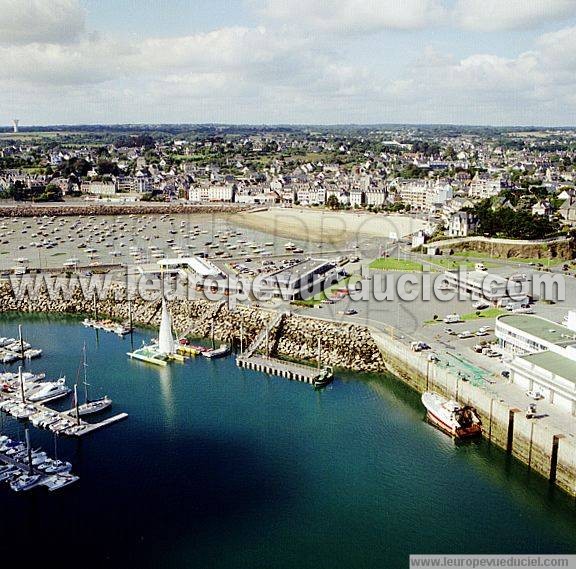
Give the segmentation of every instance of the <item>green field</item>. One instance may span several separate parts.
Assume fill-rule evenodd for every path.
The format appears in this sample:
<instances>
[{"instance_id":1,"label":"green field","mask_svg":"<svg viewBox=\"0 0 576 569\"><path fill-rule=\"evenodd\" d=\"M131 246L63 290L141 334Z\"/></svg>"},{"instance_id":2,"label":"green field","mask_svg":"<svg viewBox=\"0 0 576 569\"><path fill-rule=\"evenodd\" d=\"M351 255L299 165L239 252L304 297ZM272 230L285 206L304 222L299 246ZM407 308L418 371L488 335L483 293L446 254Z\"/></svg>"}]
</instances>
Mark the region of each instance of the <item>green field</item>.
<instances>
[{"instance_id":1,"label":"green field","mask_svg":"<svg viewBox=\"0 0 576 569\"><path fill-rule=\"evenodd\" d=\"M378 258L371 262L369 266L370 269L403 271L415 271L420 272L424 269L422 263L407 260L387 258Z\"/></svg>"},{"instance_id":2,"label":"green field","mask_svg":"<svg viewBox=\"0 0 576 569\"><path fill-rule=\"evenodd\" d=\"M480 313L477 316L476 312L473 312L461 315L462 320L466 321L470 320L474 320L480 318L495 318L501 315L506 313L506 311L502 309L496 308L489 308L478 312Z\"/></svg>"},{"instance_id":3,"label":"green field","mask_svg":"<svg viewBox=\"0 0 576 569\"><path fill-rule=\"evenodd\" d=\"M478 312L480 313L477 316L476 311L470 313L462 314L460 318L464 321L467 321L479 319L488 319L495 318L501 315L506 313L506 311L502 309L496 308L489 308ZM434 320L432 319L424 321L424 324L444 324L442 317L437 318L439 319Z\"/></svg>"},{"instance_id":4,"label":"green field","mask_svg":"<svg viewBox=\"0 0 576 569\"><path fill-rule=\"evenodd\" d=\"M314 306L320 303L328 298L331 294L339 289L346 288L350 281L354 282L362 277L358 275L353 275L340 281L327 289L308 299L300 301L298 301L298 305Z\"/></svg>"},{"instance_id":5,"label":"green field","mask_svg":"<svg viewBox=\"0 0 576 569\"><path fill-rule=\"evenodd\" d=\"M431 266L437 265L449 270L453 269L457 269L462 267L468 270L473 270L476 264L472 261L461 260L447 259L435 259L432 261L430 261Z\"/></svg>"}]
</instances>

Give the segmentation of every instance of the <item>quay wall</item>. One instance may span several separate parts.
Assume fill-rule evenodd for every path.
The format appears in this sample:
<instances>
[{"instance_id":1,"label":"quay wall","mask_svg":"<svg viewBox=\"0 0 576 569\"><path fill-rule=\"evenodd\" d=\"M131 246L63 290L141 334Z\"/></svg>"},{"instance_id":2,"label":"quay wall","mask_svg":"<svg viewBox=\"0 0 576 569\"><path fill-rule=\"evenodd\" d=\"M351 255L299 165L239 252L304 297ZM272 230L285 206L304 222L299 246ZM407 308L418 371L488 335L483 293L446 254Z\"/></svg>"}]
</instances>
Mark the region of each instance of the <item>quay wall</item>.
<instances>
[{"instance_id":1,"label":"quay wall","mask_svg":"<svg viewBox=\"0 0 576 569\"><path fill-rule=\"evenodd\" d=\"M553 480L555 484L570 495L576 496L576 445L572 438L560 432L553 432L542 422L527 419L522 411L511 408L487 387L481 387L463 381L448 369L428 361L425 354L412 352L408 345L385 333L350 323L328 321L301 315L285 314L278 325L271 330L269 345L271 355L312 363L317 362L318 338L321 338L322 365L362 372L378 373L391 372L418 392L433 389L477 408L483 421L485 437L523 462L540 475ZM260 308L238 305L232 311L225 302L219 304L202 299L186 300L175 300L168 303L178 335L209 339L213 331L215 340L239 346L241 329L245 348L252 342L263 328L271 326L276 316L276 312ZM48 312L93 316L94 302L78 293L69 298L50 299L44 290L33 301L27 296L20 299L14 297L8 283L1 283L0 288L0 312ZM123 321L128 319L130 309L134 325L158 327L160 323L161 304L136 298L128 302L120 284L115 284L109 298L96 301L98 316Z\"/></svg>"},{"instance_id":2,"label":"quay wall","mask_svg":"<svg viewBox=\"0 0 576 569\"><path fill-rule=\"evenodd\" d=\"M295 315L286 315L277 330L273 330L269 346L273 354L282 357L316 363L318 350L317 338L321 336L322 364L362 372L376 372L385 370L379 351L368 330L362 326L317 320L313 318ZM168 302L175 329L179 336L188 336L198 338L210 338L213 332L215 340L232 344L239 348L241 332L243 333L244 347L248 346L263 328L271 324L276 314L272 311L259 308L240 305L231 310L225 302L219 304L203 299L189 300L175 300ZM0 288L0 311L60 313L94 316L94 299L84 298L80 288L69 298L50 298L43 288L33 300L27 295L20 299L14 297L8 283L1 283ZM128 302L121 284L113 284L106 299L98 299L96 305L98 316L126 322L131 312L134 325L160 327L161 302L149 302L137 297Z\"/></svg>"},{"instance_id":3,"label":"quay wall","mask_svg":"<svg viewBox=\"0 0 576 569\"><path fill-rule=\"evenodd\" d=\"M422 392L430 389L456 399L461 403L473 405L478 411L483 423L483 434L487 439L524 463L539 474L555 483L559 487L570 495L576 496L576 445L572 438L552 429L537 419L527 419L524 410L511 407L498 397L489 387L480 387L462 379L448 369L428 361L425 353L413 352L409 346L403 344L383 333L373 331L372 335L381 352L387 369L417 391Z\"/></svg>"}]
</instances>

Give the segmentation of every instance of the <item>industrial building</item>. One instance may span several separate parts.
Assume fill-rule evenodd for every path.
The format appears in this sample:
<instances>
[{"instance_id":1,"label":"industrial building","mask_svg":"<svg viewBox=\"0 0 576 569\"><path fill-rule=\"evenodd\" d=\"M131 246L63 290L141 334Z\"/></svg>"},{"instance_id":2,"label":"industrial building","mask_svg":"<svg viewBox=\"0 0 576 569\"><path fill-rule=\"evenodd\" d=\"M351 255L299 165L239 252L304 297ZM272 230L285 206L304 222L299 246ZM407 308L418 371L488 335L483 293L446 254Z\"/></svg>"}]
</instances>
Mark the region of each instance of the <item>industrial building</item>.
<instances>
[{"instance_id":1,"label":"industrial building","mask_svg":"<svg viewBox=\"0 0 576 569\"><path fill-rule=\"evenodd\" d=\"M512 382L523 389L540 392L545 400L563 410L576 415L576 332L567 327L537 316L536 315L501 315L496 321L495 333L503 353L513 356L509 363Z\"/></svg>"}]
</instances>

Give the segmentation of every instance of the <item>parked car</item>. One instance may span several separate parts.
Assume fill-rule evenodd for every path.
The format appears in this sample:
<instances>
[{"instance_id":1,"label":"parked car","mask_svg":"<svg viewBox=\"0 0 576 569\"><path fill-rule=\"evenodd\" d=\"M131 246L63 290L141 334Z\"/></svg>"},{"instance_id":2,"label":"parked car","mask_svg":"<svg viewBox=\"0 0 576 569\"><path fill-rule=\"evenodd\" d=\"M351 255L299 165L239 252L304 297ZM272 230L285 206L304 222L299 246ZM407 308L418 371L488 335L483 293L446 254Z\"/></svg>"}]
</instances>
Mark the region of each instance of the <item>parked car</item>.
<instances>
[{"instance_id":1,"label":"parked car","mask_svg":"<svg viewBox=\"0 0 576 569\"><path fill-rule=\"evenodd\" d=\"M483 310L489 308L490 304L484 301L479 301L473 304L473 308L477 310Z\"/></svg>"},{"instance_id":2,"label":"parked car","mask_svg":"<svg viewBox=\"0 0 576 569\"><path fill-rule=\"evenodd\" d=\"M470 338L474 336L471 332L467 330L468 331L464 331L458 334L458 338L461 339L465 339Z\"/></svg>"},{"instance_id":3,"label":"parked car","mask_svg":"<svg viewBox=\"0 0 576 569\"><path fill-rule=\"evenodd\" d=\"M352 308L348 308L350 309L346 309L344 312L345 315L354 315L358 313L357 310L356 310Z\"/></svg>"},{"instance_id":4,"label":"parked car","mask_svg":"<svg viewBox=\"0 0 576 569\"><path fill-rule=\"evenodd\" d=\"M455 314L450 314L445 316L443 319L444 323L448 324L452 324L462 322L461 318L459 314L453 313Z\"/></svg>"},{"instance_id":5,"label":"parked car","mask_svg":"<svg viewBox=\"0 0 576 569\"><path fill-rule=\"evenodd\" d=\"M501 376L505 378L509 378L510 376L510 371L506 370L504 370L501 372Z\"/></svg>"},{"instance_id":6,"label":"parked car","mask_svg":"<svg viewBox=\"0 0 576 569\"><path fill-rule=\"evenodd\" d=\"M427 357L428 361L432 362L436 362L440 361L440 359L437 354L433 353L429 353Z\"/></svg>"},{"instance_id":7,"label":"parked car","mask_svg":"<svg viewBox=\"0 0 576 569\"><path fill-rule=\"evenodd\" d=\"M544 395L540 392L537 390L530 390L526 392L526 395L530 398L535 400L539 400L544 399Z\"/></svg>"},{"instance_id":8,"label":"parked car","mask_svg":"<svg viewBox=\"0 0 576 569\"><path fill-rule=\"evenodd\" d=\"M444 332L449 335L456 335L456 332L451 328L444 328Z\"/></svg>"}]
</instances>

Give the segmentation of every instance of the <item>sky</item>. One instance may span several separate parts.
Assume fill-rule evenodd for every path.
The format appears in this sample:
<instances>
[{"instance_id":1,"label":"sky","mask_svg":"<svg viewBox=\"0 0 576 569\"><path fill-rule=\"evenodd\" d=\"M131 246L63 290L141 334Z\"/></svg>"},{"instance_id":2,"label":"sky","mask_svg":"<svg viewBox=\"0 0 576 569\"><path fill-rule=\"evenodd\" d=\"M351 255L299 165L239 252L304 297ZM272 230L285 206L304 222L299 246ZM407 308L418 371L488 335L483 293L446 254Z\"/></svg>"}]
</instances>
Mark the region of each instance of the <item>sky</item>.
<instances>
[{"instance_id":1,"label":"sky","mask_svg":"<svg viewBox=\"0 0 576 569\"><path fill-rule=\"evenodd\" d=\"M459 124L576 126L576 0L0 0L0 124L8 124L16 117L24 125L148 123L323 124L440 123Z\"/></svg>"}]
</instances>

